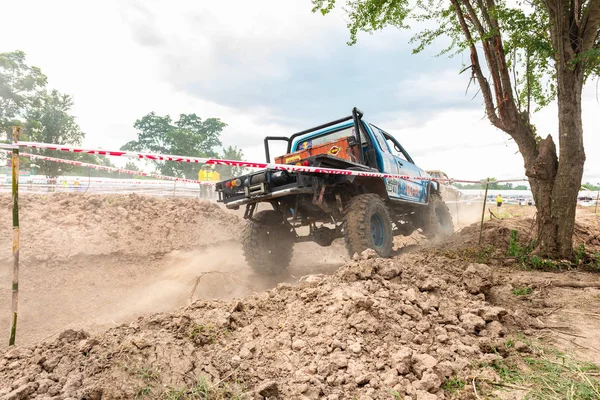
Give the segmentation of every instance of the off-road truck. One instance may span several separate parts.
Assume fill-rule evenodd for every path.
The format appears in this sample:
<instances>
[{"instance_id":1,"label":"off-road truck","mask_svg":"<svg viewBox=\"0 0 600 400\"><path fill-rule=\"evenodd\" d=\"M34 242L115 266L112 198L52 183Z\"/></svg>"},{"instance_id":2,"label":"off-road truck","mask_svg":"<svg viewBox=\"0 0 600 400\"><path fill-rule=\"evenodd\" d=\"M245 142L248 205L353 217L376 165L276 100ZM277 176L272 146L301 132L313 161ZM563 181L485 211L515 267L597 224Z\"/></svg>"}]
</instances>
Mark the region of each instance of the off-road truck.
<instances>
[{"instance_id":1,"label":"off-road truck","mask_svg":"<svg viewBox=\"0 0 600 400\"><path fill-rule=\"evenodd\" d=\"M291 260L294 243L312 241L322 246L330 246L335 239L343 238L350 256L370 248L375 250L380 257L388 257L392 255L393 236L410 234L419 228L427 237L447 236L453 232L452 218L440 194L440 185L416 165L404 148L394 137L375 125L364 121L362 112L355 107L350 116L299 132L287 137L277 136L264 138L264 143L267 163L272 163L269 150L271 141L283 141L287 143L287 154L275 158L274 163L308 167L331 168L370 173L376 172L394 175L404 175L406 179L389 178L284 170L269 168L216 183L218 201L223 202L227 208L234 209L244 206L246 223L242 236L243 251L247 262L257 273L276 274L286 268ZM258 203L270 203L272 209L256 211ZM302 236L299 231L308 231Z\"/></svg>"}]
</instances>

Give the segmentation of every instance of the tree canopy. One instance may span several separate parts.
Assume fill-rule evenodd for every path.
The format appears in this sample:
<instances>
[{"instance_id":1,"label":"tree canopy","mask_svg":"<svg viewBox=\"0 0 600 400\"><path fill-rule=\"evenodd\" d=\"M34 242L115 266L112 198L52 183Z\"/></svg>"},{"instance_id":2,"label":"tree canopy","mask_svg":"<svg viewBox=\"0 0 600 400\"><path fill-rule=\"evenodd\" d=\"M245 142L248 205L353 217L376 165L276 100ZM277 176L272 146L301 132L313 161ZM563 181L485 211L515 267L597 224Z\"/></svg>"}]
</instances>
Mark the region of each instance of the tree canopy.
<instances>
[{"instance_id":1,"label":"tree canopy","mask_svg":"<svg viewBox=\"0 0 600 400\"><path fill-rule=\"evenodd\" d=\"M233 166L219 165L215 167L219 173L222 180L231 178L237 176L242 175L245 170L243 167ZM223 154L218 157L226 160L243 160L244 156L242 150L234 146L229 146L223 149Z\"/></svg>"},{"instance_id":2,"label":"tree canopy","mask_svg":"<svg viewBox=\"0 0 600 400\"><path fill-rule=\"evenodd\" d=\"M583 70L585 79L600 75L600 2L593 0L583 0L576 2L561 0L517 0L513 1L499 0L349 0L344 4L349 20L347 26L350 32L349 45L355 44L361 31L371 33L389 27L409 30L412 24L424 27L409 40L415 45L412 53L420 53L441 38L447 45L437 55L452 55L471 50L471 64L463 66L472 72L472 81L479 74L492 77L494 94L486 87L481 87L488 116L498 116L504 97L515 98L520 111L529 113L547 105L556 97L557 90L555 65L558 47L564 48L570 68L579 68ZM498 65L510 73L513 81L504 79L489 68L485 70L478 57L482 51L487 62ZM339 0L312 0L314 12L320 11L324 16L334 9ZM574 37L580 35L580 42L566 45L558 29L566 29ZM560 12L573 14L573 23L566 27L558 27ZM497 48L495 35L500 35L502 48ZM483 49L473 49L480 42Z\"/></svg>"},{"instance_id":3,"label":"tree canopy","mask_svg":"<svg viewBox=\"0 0 600 400\"><path fill-rule=\"evenodd\" d=\"M138 132L138 139L127 143L120 149L124 150L160 153L196 157L218 157L217 147L221 146L220 135L222 131L227 125L218 118L209 118L204 120L195 114L180 114L178 121L173 121L170 116L160 116L152 112L135 122L134 126ZM151 161L156 165L161 174L196 179L199 168L198 164L155 161Z\"/></svg>"},{"instance_id":4,"label":"tree canopy","mask_svg":"<svg viewBox=\"0 0 600 400\"><path fill-rule=\"evenodd\" d=\"M48 93L42 93L38 98L35 105L29 108L26 113L25 133L24 138L29 140L38 142L80 145L85 135L75 121L75 117L69 114L71 108L73 104L71 97L54 90ZM51 178L55 178L75 168L71 165L38 159L34 161L40 172ZM57 157L56 151L31 149L31 153L53 157ZM73 153L64 153L58 158L82 160L82 155Z\"/></svg>"},{"instance_id":5,"label":"tree canopy","mask_svg":"<svg viewBox=\"0 0 600 400\"><path fill-rule=\"evenodd\" d=\"M85 135L76 122L74 116L70 114L73 103L71 96L47 88L47 78L38 67L28 65L25 60L26 56L23 51L18 50L13 52L0 53L0 127L7 140L13 139L11 125L19 125L23 127L21 139L50 143L55 143L77 145L81 144ZM34 162L37 167L36 172L53 178L73 171L77 167L66 164L59 164L38 159ZM58 157L55 151L31 149L30 153ZM81 160L84 155L70 153L64 153L59 158ZM29 164L29 159L24 159L21 165L26 168Z\"/></svg>"},{"instance_id":6,"label":"tree canopy","mask_svg":"<svg viewBox=\"0 0 600 400\"><path fill-rule=\"evenodd\" d=\"M21 125L23 119L27 111L31 108L39 105L40 96L44 93L47 82L47 77L43 74L39 68L26 65L25 60L26 56L24 52L19 50L12 52L0 53L0 128L7 138L12 137L11 125Z\"/></svg>"}]
</instances>

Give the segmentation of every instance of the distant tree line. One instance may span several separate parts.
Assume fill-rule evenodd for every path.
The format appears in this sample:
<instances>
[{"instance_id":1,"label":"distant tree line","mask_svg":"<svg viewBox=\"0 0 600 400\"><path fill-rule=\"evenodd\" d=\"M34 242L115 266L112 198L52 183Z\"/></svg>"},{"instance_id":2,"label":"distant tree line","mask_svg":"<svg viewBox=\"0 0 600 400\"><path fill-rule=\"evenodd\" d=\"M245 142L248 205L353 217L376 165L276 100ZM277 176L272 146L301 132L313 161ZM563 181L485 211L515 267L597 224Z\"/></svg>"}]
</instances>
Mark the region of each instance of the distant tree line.
<instances>
[{"instance_id":1,"label":"distant tree line","mask_svg":"<svg viewBox=\"0 0 600 400\"><path fill-rule=\"evenodd\" d=\"M490 178L488 189L493 190L529 190L530 188L525 185L516 185L516 187L513 183L507 182L509 183L498 183L496 178ZM474 184L466 184L456 183L453 185L460 189L467 190L478 190L486 188L486 183Z\"/></svg>"},{"instance_id":2,"label":"distant tree line","mask_svg":"<svg viewBox=\"0 0 600 400\"><path fill-rule=\"evenodd\" d=\"M593 191L600 191L600 183L599 183L595 185L588 182L584 184L582 184L582 188L584 188Z\"/></svg>"}]
</instances>

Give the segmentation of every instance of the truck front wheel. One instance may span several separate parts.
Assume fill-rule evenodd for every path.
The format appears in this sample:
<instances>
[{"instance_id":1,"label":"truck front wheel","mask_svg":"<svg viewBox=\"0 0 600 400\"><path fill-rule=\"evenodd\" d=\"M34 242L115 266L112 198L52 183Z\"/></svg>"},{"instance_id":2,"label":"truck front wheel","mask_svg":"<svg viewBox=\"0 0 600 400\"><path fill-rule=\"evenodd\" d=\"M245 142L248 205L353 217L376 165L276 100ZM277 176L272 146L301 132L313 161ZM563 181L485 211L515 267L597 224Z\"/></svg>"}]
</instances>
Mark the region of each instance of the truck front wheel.
<instances>
[{"instance_id":1,"label":"truck front wheel","mask_svg":"<svg viewBox=\"0 0 600 400\"><path fill-rule=\"evenodd\" d=\"M362 194L351 199L347 207L344 222L344 236L347 250L350 256L370 248L376 251L379 256L384 257L390 257L392 253L393 240L392 225L389 212L382 198L375 194Z\"/></svg>"},{"instance_id":2,"label":"truck front wheel","mask_svg":"<svg viewBox=\"0 0 600 400\"><path fill-rule=\"evenodd\" d=\"M257 273L263 275L277 275L284 271L288 266L291 260L295 236L291 226L284 222L282 214L274 210L265 210L255 213L252 219L247 221L242 234L242 245L245 258L249 266Z\"/></svg>"}]
</instances>

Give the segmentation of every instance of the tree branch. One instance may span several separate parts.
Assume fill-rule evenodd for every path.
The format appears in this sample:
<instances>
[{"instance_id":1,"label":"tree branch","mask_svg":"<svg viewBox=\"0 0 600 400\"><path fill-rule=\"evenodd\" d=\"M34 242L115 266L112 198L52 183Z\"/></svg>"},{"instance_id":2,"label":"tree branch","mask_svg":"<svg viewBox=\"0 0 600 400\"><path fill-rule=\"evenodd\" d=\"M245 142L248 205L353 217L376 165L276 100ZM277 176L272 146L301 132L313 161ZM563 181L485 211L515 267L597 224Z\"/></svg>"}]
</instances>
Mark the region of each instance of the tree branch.
<instances>
[{"instance_id":1,"label":"tree branch","mask_svg":"<svg viewBox=\"0 0 600 400\"><path fill-rule=\"evenodd\" d=\"M585 52L591 50L595 45L600 33L600 1L590 0L584 12L585 16L580 28L579 33L582 40L581 52Z\"/></svg>"},{"instance_id":2,"label":"tree branch","mask_svg":"<svg viewBox=\"0 0 600 400\"><path fill-rule=\"evenodd\" d=\"M473 71L476 77L482 93L487 116L491 123L500 129L504 128L502 121L497 116L489 83L482 73L478 55L472 36L459 3L458 0L450 0L455 10L457 18L469 45Z\"/></svg>"},{"instance_id":3,"label":"tree branch","mask_svg":"<svg viewBox=\"0 0 600 400\"><path fill-rule=\"evenodd\" d=\"M503 87L497 67L498 63L491 49L492 46L491 41L488 37L488 32L483 26L479 18L469 0L461 0L466 7L469 14L470 19L478 31L483 47L485 56L491 73L494 85L494 89L496 96L496 103L500 113L500 118L503 118Z\"/></svg>"},{"instance_id":4,"label":"tree branch","mask_svg":"<svg viewBox=\"0 0 600 400\"><path fill-rule=\"evenodd\" d=\"M504 49L500 32L500 28L497 19L489 14L489 11L496 7L494 0L487 0L487 8L483 7L482 11L491 24L491 26L494 32L495 49L497 53L498 66L504 92L504 101L507 105L512 118L516 118L518 113L518 109L516 106L511 88L510 73L506 61L506 55Z\"/></svg>"}]
</instances>

